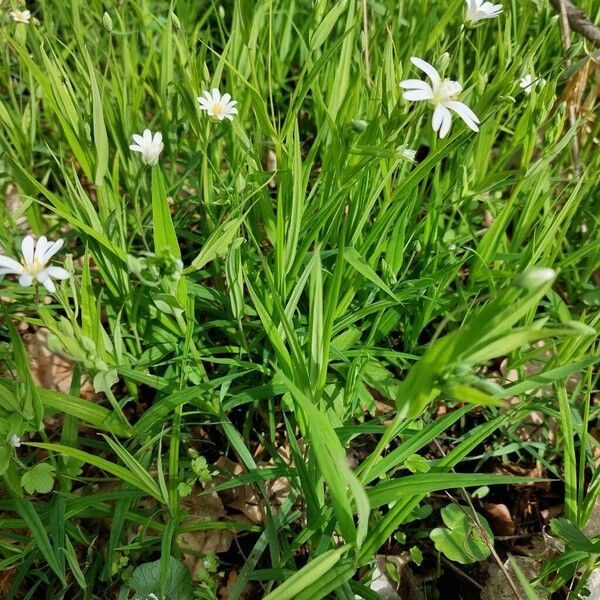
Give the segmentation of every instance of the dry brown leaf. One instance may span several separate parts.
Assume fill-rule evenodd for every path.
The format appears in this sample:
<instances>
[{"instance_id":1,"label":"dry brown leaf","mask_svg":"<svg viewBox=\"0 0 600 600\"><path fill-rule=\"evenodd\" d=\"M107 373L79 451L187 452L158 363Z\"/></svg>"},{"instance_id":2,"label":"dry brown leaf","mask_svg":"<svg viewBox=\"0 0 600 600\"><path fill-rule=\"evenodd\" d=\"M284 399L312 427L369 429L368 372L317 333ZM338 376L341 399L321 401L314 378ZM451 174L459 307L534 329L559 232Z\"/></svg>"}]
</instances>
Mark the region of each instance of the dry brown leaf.
<instances>
[{"instance_id":1,"label":"dry brown leaf","mask_svg":"<svg viewBox=\"0 0 600 600\"><path fill-rule=\"evenodd\" d=\"M203 566L203 557L199 555L217 554L229 550L235 534L232 530L217 529L194 531L180 533L177 537L177 543L184 556L184 562L193 578ZM182 507L190 516L183 521L183 526L210 521L218 521L226 516L225 509L221 500L217 493L207 494L193 493L182 501Z\"/></svg>"},{"instance_id":2,"label":"dry brown leaf","mask_svg":"<svg viewBox=\"0 0 600 600\"><path fill-rule=\"evenodd\" d=\"M32 333L24 333L23 338L25 348L30 360L30 368L33 379L37 386L62 392L68 394L70 390L74 366L72 362L57 354L50 351L47 346L49 331L43 327ZM91 398L94 394L93 388L90 382L82 377L80 395L85 398Z\"/></svg>"},{"instance_id":3,"label":"dry brown leaf","mask_svg":"<svg viewBox=\"0 0 600 600\"><path fill-rule=\"evenodd\" d=\"M265 507L264 502L257 492L255 486L247 483L234 488L221 491L220 495L225 505L242 513L251 523L260 524L264 523L264 513ZM288 478L281 477L271 480L264 481L264 485L268 496L271 509L274 515L292 489ZM245 472L243 467L223 456L215 464L222 469L231 473L233 477L240 475ZM215 477L212 482L213 486L229 479L225 477ZM257 463L257 468L274 466L273 460L265 463ZM287 459L286 453L282 452L282 456Z\"/></svg>"},{"instance_id":4,"label":"dry brown leaf","mask_svg":"<svg viewBox=\"0 0 600 600\"><path fill-rule=\"evenodd\" d=\"M544 509L540 511L540 515L544 520L547 524L553 518L560 517L564 512L564 505L560 504Z\"/></svg>"},{"instance_id":5,"label":"dry brown leaf","mask_svg":"<svg viewBox=\"0 0 600 600\"><path fill-rule=\"evenodd\" d=\"M5 204L7 211L13 218L17 226L24 232L30 229L26 215L20 214L23 208L23 203L17 189L13 184L9 184L6 188L5 193Z\"/></svg>"},{"instance_id":6,"label":"dry brown leaf","mask_svg":"<svg viewBox=\"0 0 600 600\"><path fill-rule=\"evenodd\" d=\"M516 528L508 507L504 504L484 503L483 506L486 512L493 530L496 535L505 536L510 536L515 534Z\"/></svg>"}]
</instances>

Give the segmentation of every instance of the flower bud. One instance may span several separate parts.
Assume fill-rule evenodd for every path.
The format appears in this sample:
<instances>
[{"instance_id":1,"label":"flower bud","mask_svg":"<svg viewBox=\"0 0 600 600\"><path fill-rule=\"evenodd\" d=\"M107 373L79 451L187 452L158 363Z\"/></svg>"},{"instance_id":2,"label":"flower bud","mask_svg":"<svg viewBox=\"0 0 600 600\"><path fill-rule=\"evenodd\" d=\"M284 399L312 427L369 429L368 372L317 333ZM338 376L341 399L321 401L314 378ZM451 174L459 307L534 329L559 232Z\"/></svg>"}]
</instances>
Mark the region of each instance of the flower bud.
<instances>
[{"instance_id":1,"label":"flower bud","mask_svg":"<svg viewBox=\"0 0 600 600\"><path fill-rule=\"evenodd\" d=\"M103 24L105 29L110 33L112 32L113 28L113 23L112 19L108 13L104 11L103 18Z\"/></svg>"},{"instance_id":2,"label":"flower bud","mask_svg":"<svg viewBox=\"0 0 600 600\"><path fill-rule=\"evenodd\" d=\"M555 278L556 274L555 270L551 268L533 268L519 275L515 280L515 286L525 289L534 289L539 287Z\"/></svg>"},{"instance_id":3,"label":"flower bud","mask_svg":"<svg viewBox=\"0 0 600 600\"><path fill-rule=\"evenodd\" d=\"M170 11L169 15L174 28L177 30L181 30L181 24L179 19L176 14L172 11Z\"/></svg>"},{"instance_id":4,"label":"flower bud","mask_svg":"<svg viewBox=\"0 0 600 600\"><path fill-rule=\"evenodd\" d=\"M351 126L352 130L357 133L361 133L365 131L368 126L368 125L367 121L361 119L357 119L357 120L352 121Z\"/></svg>"},{"instance_id":5,"label":"flower bud","mask_svg":"<svg viewBox=\"0 0 600 600\"><path fill-rule=\"evenodd\" d=\"M442 73L447 69L450 63L450 55L448 52L444 52L440 57L437 62L438 70Z\"/></svg>"}]
</instances>

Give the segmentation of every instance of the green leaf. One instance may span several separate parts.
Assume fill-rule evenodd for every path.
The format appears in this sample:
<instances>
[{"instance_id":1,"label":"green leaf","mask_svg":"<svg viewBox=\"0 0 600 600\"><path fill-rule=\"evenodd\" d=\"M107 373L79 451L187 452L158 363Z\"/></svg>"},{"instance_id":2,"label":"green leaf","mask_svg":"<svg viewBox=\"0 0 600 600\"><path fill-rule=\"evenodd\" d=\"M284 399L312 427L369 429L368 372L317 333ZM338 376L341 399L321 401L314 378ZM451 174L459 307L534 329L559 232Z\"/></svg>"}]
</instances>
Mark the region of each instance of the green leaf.
<instances>
[{"instance_id":1,"label":"green leaf","mask_svg":"<svg viewBox=\"0 0 600 600\"><path fill-rule=\"evenodd\" d=\"M200 252L188 267L183 270L184 274L199 270L214 259L227 253L237 235L238 230L244 218L244 216L232 219L217 227L208 239Z\"/></svg>"},{"instance_id":2,"label":"green leaf","mask_svg":"<svg viewBox=\"0 0 600 600\"><path fill-rule=\"evenodd\" d=\"M419 566L421 565L423 560L423 556L422 552L419 547L415 546L412 546L409 551L411 558L416 565Z\"/></svg>"},{"instance_id":3,"label":"green leaf","mask_svg":"<svg viewBox=\"0 0 600 600\"><path fill-rule=\"evenodd\" d=\"M132 590L135 594L134 598L147 598L153 596L157 598L167 598L171 600L192 600L192 580L185 566L171 555L168 562L169 571L166 586L164 593L160 593L160 576L161 560L140 565L135 569L131 577L121 591L119 598L127 598Z\"/></svg>"},{"instance_id":4,"label":"green leaf","mask_svg":"<svg viewBox=\"0 0 600 600\"><path fill-rule=\"evenodd\" d=\"M404 463L405 467L413 473L427 473L431 467L429 461L425 458L417 454L413 454L406 459Z\"/></svg>"},{"instance_id":5,"label":"green leaf","mask_svg":"<svg viewBox=\"0 0 600 600\"><path fill-rule=\"evenodd\" d=\"M368 491L368 496L372 507L378 507L398 500L404 497L420 494L425 494L435 491L446 489L452 489L460 487L479 487L483 485L504 484L516 485L541 480L534 478L475 473L475 474L452 473L430 472L429 473L409 475L380 483Z\"/></svg>"},{"instance_id":6,"label":"green leaf","mask_svg":"<svg viewBox=\"0 0 600 600\"><path fill-rule=\"evenodd\" d=\"M45 494L49 492L53 489L55 467L47 463L41 463L36 465L23 474L21 480L21 484L28 494L39 493Z\"/></svg>"},{"instance_id":7,"label":"green leaf","mask_svg":"<svg viewBox=\"0 0 600 600\"><path fill-rule=\"evenodd\" d=\"M28 499L17 499L14 504L15 510L25 522L38 549L50 567L63 583L65 583L65 572L61 567L57 557L51 544L41 519L34 506Z\"/></svg>"},{"instance_id":8,"label":"green leaf","mask_svg":"<svg viewBox=\"0 0 600 600\"><path fill-rule=\"evenodd\" d=\"M344 251L344 259L358 272L395 300L397 300L396 296L393 292L377 274L358 251L354 248L346 248Z\"/></svg>"},{"instance_id":9,"label":"green leaf","mask_svg":"<svg viewBox=\"0 0 600 600\"><path fill-rule=\"evenodd\" d=\"M111 393L113 386L118 383L119 377L116 369L109 369L111 370L98 372L94 377L93 382L93 386L96 393L102 392L106 394Z\"/></svg>"},{"instance_id":10,"label":"green leaf","mask_svg":"<svg viewBox=\"0 0 600 600\"><path fill-rule=\"evenodd\" d=\"M551 520L550 526L553 533L564 540L571 549L578 551L583 551L592 554L600 553L600 543L594 543L586 537L584 533L570 521L565 518L556 518Z\"/></svg>"},{"instance_id":11,"label":"green leaf","mask_svg":"<svg viewBox=\"0 0 600 600\"><path fill-rule=\"evenodd\" d=\"M30 442L26 445L45 449L45 450L57 452L84 462L106 471L128 483L147 494L153 497L160 502L164 502L164 500L158 486L147 472L143 478L128 469L102 458L78 449L59 444L37 443ZM120 447L115 445L115 450ZM148 483L151 479L152 483Z\"/></svg>"},{"instance_id":12,"label":"green leaf","mask_svg":"<svg viewBox=\"0 0 600 600\"><path fill-rule=\"evenodd\" d=\"M185 497L189 496L192 492L192 487L189 483L185 482L180 482L177 487L177 491L180 497Z\"/></svg>"},{"instance_id":13,"label":"green leaf","mask_svg":"<svg viewBox=\"0 0 600 600\"><path fill-rule=\"evenodd\" d=\"M347 551L350 546L346 545L337 549L331 550L313 559L299 571L295 573L280 586L272 592L266 595L262 600L294 600L307 587L322 577L327 573L339 562L341 558Z\"/></svg>"},{"instance_id":14,"label":"green leaf","mask_svg":"<svg viewBox=\"0 0 600 600\"><path fill-rule=\"evenodd\" d=\"M313 51L319 48L328 38L333 28L339 21L348 4L347 0L341 0L333 4L333 8L329 12L323 19L312 35L309 42L310 48Z\"/></svg>"},{"instance_id":15,"label":"green leaf","mask_svg":"<svg viewBox=\"0 0 600 600\"><path fill-rule=\"evenodd\" d=\"M180 259L181 253L175 229L173 224L168 202L162 170L158 167L152 169L152 220L154 236L154 243L155 253L159 255L167 251L175 258Z\"/></svg>"},{"instance_id":16,"label":"green leaf","mask_svg":"<svg viewBox=\"0 0 600 600\"><path fill-rule=\"evenodd\" d=\"M493 534L487 522L481 515L477 515L477 519L467 513L466 509L454 504L444 507L441 511L442 519L448 528L437 528L431 531L430 536L437 550L442 553L450 560L464 564L469 564L485 560L491 553L490 546L493 542Z\"/></svg>"},{"instance_id":17,"label":"green leaf","mask_svg":"<svg viewBox=\"0 0 600 600\"><path fill-rule=\"evenodd\" d=\"M17 397L22 396L21 410L25 419L35 421L35 425L37 429L41 429L43 417L43 409L38 390L32 378L29 366L29 360L21 337L14 326L11 320L6 319L7 326L9 331L14 358L18 377L24 384L21 388L21 393L17 393Z\"/></svg>"},{"instance_id":18,"label":"green leaf","mask_svg":"<svg viewBox=\"0 0 600 600\"><path fill-rule=\"evenodd\" d=\"M95 141L97 160L96 160L95 183L96 187L102 185L104 177L108 169L109 151L109 147L108 138L105 125L103 111L103 104L93 67L89 54L86 51L92 96L93 119L94 143Z\"/></svg>"}]
</instances>

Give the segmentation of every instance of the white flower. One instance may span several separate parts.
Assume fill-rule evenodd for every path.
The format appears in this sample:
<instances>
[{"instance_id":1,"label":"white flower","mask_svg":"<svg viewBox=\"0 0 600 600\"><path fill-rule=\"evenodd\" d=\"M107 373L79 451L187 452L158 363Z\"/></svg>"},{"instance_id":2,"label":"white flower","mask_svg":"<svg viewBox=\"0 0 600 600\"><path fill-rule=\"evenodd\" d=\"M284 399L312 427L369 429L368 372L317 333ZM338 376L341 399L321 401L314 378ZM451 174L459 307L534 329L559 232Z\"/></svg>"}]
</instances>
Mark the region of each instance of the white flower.
<instances>
[{"instance_id":1,"label":"white flower","mask_svg":"<svg viewBox=\"0 0 600 600\"><path fill-rule=\"evenodd\" d=\"M28 10L21 11L17 10L14 10L9 13L13 21L28 24L31 18L31 12Z\"/></svg>"},{"instance_id":2,"label":"white flower","mask_svg":"<svg viewBox=\"0 0 600 600\"><path fill-rule=\"evenodd\" d=\"M399 86L404 90L403 99L410 101L428 101L435 107L432 120L432 127L440 138L445 138L449 133L452 122L452 115L450 111L457 113L471 130L475 132L479 131L478 125L480 121L471 109L463 103L456 100L457 96L462 90L460 83L446 78L442 79L437 71L431 64L417 57L412 57L411 62L427 74L431 81L431 85L424 81L416 79L403 80Z\"/></svg>"},{"instance_id":3,"label":"white flower","mask_svg":"<svg viewBox=\"0 0 600 600\"><path fill-rule=\"evenodd\" d=\"M15 448L17 448L21 446L21 439L18 435L14 434L11 437L11 445Z\"/></svg>"},{"instance_id":4,"label":"white flower","mask_svg":"<svg viewBox=\"0 0 600 600\"><path fill-rule=\"evenodd\" d=\"M531 94L537 86L541 87L546 84L546 80L542 78L534 80L533 76L531 74L527 74L520 79L519 84L520 86L527 95Z\"/></svg>"},{"instance_id":5,"label":"white flower","mask_svg":"<svg viewBox=\"0 0 600 600\"><path fill-rule=\"evenodd\" d=\"M403 158L404 158L409 161L414 162L416 157L417 151L413 149L407 148L403 150L402 154Z\"/></svg>"},{"instance_id":6,"label":"white flower","mask_svg":"<svg viewBox=\"0 0 600 600\"><path fill-rule=\"evenodd\" d=\"M467 7L466 12L466 19L469 24L474 24L482 20L496 18L502 13L504 7L500 4L493 4L489 1L477 0L466 0Z\"/></svg>"},{"instance_id":7,"label":"white flower","mask_svg":"<svg viewBox=\"0 0 600 600\"><path fill-rule=\"evenodd\" d=\"M222 96L217 88L213 88L212 92L204 91L202 96L198 97L197 100L200 105L200 109L206 111L211 118L221 121L226 118L233 122L233 116L238 114L238 110L235 107L237 101L231 99L230 94L226 93Z\"/></svg>"},{"instance_id":8,"label":"white flower","mask_svg":"<svg viewBox=\"0 0 600 600\"><path fill-rule=\"evenodd\" d=\"M19 284L24 287L30 287L34 280L44 285L48 292L53 293L57 290L52 279L63 280L69 278L69 272L62 267L52 266L46 266L49 261L63 246L64 241L60 239L50 243L44 235L35 244L33 236L28 235L23 239L21 248L23 257L21 263L14 259L0 254L0 276L8 274L19 275Z\"/></svg>"},{"instance_id":9,"label":"white flower","mask_svg":"<svg viewBox=\"0 0 600 600\"><path fill-rule=\"evenodd\" d=\"M153 135L149 129L145 129L143 135L133 134L133 139L136 143L129 146L130 150L141 153L144 164L151 166L157 165L159 156L164 147L162 140L162 135L159 131Z\"/></svg>"}]
</instances>

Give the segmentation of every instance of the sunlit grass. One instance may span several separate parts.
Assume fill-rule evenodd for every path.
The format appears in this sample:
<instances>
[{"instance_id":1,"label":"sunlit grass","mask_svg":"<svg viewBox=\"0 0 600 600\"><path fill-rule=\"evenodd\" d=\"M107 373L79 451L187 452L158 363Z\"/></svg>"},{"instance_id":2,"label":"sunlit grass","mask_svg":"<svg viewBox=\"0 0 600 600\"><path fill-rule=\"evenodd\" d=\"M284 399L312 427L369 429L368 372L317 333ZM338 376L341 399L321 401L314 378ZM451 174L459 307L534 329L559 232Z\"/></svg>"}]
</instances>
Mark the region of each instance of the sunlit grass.
<instances>
[{"instance_id":1,"label":"sunlit grass","mask_svg":"<svg viewBox=\"0 0 600 600\"><path fill-rule=\"evenodd\" d=\"M474 488L531 481L491 472L496 457L521 467L540 466L542 477L563 480L565 515L577 532L585 524L600 492L587 428L598 416L592 397L597 384L598 269L600 265L597 123L588 116L598 106L589 76L576 130L571 126L563 94L570 89L558 20L546 1L505 1L502 14L465 28L463 1L260 1L163 3L39 0L28 24L2 16L0 73L0 182L11 202L0 208L2 254L21 261L21 239L28 233L66 242L53 261L71 274L50 296L38 280L25 288L6 270L1 292L0 467L4 483L1 567L14 572L7 597L17 597L21 585L54 597L116 597L125 583L140 593L164 595L180 572L172 562L195 554L180 534L205 528L209 537L233 528L240 549L235 564L195 549L204 563L192 573L197 598L212 598L231 570L238 574L226 597L241 598L247 585L256 598L369 598L373 556L419 547L433 565L437 552L428 536L433 521L421 522L425 543L414 537L414 516L433 492L447 491L468 508ZM68 388L60 392L41 388L21 333L46 327L50 351L74 363ZM229 508L198 526L208 482L218 490L250 484L259 507L258 523L243 521ZM423 79L411 58L417 56L464 89L432 84L433 102L404 100L400 81ZM574 543L569 564L544 563L544 586L562 586L596 563ZM448 102L463 101L478 119L465 118L455 106L451 130L443 120L432 126L433 111ZM158 560L157 579L150 590L136 589L134 567ZM534 410L543 416L539 437L531 444L520 433ZM576 66L587 56L581 43L569 55ZM569 541L570 524L557 524L554 532ZM284 498L271 494L273 480L285 486ZM594 2L578 2L595 19ZM33 494L21 481L38 483Z\"/></svg>"}]
</instances>

